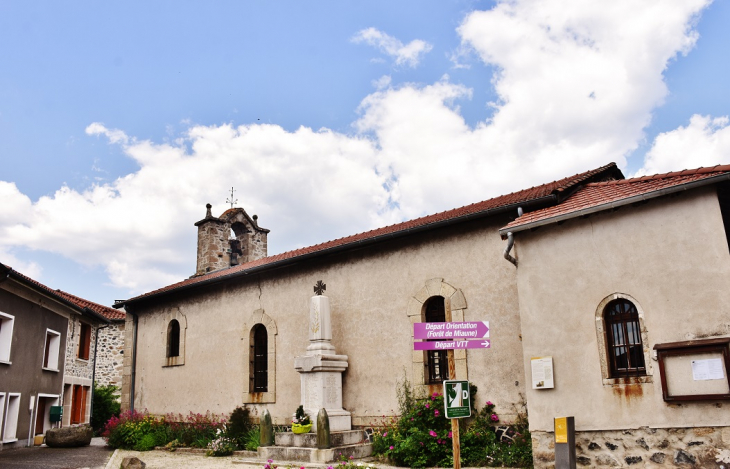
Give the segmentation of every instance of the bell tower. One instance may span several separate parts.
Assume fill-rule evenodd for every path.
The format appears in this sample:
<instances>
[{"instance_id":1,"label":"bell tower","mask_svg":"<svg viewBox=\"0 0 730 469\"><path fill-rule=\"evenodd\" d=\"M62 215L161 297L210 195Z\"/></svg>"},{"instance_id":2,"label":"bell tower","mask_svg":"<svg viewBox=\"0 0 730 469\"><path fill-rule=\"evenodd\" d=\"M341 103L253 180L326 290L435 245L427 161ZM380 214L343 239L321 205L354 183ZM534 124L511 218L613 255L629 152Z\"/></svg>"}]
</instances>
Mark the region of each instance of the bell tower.
<instances>
[{"instance_id":1,"label":"bell tower","mask_svg":"<svg viewBox=\"0 0 730 469\"><path fill-rule=\"evenodd\" d=\"M257 226L258 215L249 216L243 208L231 208L227 210L218 218L212 216L212 204L206 204L206 217L194 224L198 229L197 258L197 265L194 277L202 275L259 259L267 256L267 235L270 230Z\"/></svg>"}]
</instances>

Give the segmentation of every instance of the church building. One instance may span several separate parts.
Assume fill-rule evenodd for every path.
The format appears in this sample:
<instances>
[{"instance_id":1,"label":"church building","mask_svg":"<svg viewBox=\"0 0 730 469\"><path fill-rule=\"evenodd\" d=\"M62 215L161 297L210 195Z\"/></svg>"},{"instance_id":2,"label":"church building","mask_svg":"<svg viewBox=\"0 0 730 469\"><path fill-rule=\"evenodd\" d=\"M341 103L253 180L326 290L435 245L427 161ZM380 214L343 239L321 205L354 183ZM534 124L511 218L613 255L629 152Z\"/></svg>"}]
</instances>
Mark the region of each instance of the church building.
<instances>
[{"instance_id":1,"label":"church building","mask_svg":"<svg viewBox=\"0 0 730 469\"><path fill-rule=\"evenodd\" d=\"M372 426L397 411L397 384L406 378L422 393L440 392L447 373L444 350L414 351L414 323L477 321L489 322L489 348L454 350L456 376L478 386L477 402L493 401L504 420L509 421L527 404L537 468L551 465L554 417L574 416L579 460L584 465L709 461L717 448L730 448L729 367L730 315L730 165L626 180L614 163L590 171L467 206L268 257L267 230L241 208L232 208L215 218L209 204L204 218L198 222L197 270L189 279L115 304L126 311L122 406L156 414L198 412L226 413L245 403L256 413L268 409L275 424L287 425L302 398L300 377L293 363L307 348L313 286L325 284L331 310L332 345L350 360L340 382L331 384L356 427Z\"/></svg>"}]
</instances>

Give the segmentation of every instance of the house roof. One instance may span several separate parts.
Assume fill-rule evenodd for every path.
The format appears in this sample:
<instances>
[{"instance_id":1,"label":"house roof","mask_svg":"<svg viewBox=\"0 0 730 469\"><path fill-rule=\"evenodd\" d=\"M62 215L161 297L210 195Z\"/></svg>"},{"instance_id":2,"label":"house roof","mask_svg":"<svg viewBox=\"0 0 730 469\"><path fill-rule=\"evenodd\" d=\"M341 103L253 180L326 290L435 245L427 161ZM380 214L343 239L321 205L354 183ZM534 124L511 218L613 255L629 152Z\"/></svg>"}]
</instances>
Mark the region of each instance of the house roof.
<instances>
[{"instance_id":1,"label":"house roof","mask_svg":"<svg viewBox=\"0 0 730 469\"><path fill-rule=\"evenodd\" d=\"M101 309L110 309L117 317L120 313L124 318L124 313L110 308L108 308L58 290L53 289L15 270L11 267L0 263L0 273L7 278L12 278L17 281L40 293L50 297L76 310L81 313L85 313L103 321L108 322L110 318L105 314L101 312ZM92 309L91 305L95 306Z\"/></svg>"},{"instance_id":2,"label":"house roof","mask_svg":"<svg viewBox=\"0 0 730 469\"><path fill-rule=\"evenodd\" d=\"M575 188L590 181L610 179L623 179L623 175L614 162L604 166L545 184L504 195L473 204L400 223L311 246L278 254L192 278L116 303L115 308L155 297L226 280L233 278L279 267L306 260L315 257L356 248L425 230L435 229L447 225L484 217L513 210L518 206L554 204L571 193Z\"/></svg>"},{"instance_id":3,"label":"house roof","mask_svg":"<svg viewBox=\"0 0 730 469\"><path fill-rule=\"evenodd\" d=\"M587 183L559 204L526 213L501 229L500 234L504 237L510 232L514 233L598 212L681 191L730 179L730 165L718 165L713 167L701 168L622 180Z\"/></svg>"},{"instance_id":4,"label":"house roof","mask_svg":"<svg viewBox=\"0 0 730 469\"><path fill-rule=\"evenodd\" d=\"M126 316L125 312L116 309L101 305L60 290L55 290L55 293L82 308L87 308L112 321L119 320L124 320Z\"/></svg>"}]
</instances>

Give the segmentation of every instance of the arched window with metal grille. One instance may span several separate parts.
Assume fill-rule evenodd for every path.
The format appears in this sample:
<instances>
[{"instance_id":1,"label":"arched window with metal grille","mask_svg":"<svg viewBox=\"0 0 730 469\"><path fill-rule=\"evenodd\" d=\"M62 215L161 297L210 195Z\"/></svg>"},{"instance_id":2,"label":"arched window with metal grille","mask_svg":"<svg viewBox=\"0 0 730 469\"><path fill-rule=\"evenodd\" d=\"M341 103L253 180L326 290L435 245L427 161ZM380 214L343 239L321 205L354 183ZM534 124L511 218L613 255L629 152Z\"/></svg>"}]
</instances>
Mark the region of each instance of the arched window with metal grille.
<instances>
[{"instance_id":1,"label":"arched window with metal grille","mask_svg":"<svg viewBox=\"0 0 730 469\"><path fill-rule=\"evenodd\" d=\"M447 353L444 349L443 350L428 351L425 364L426 372L426 384L438 384L448 379L448 368ZM440 296L433 296L426 301L424 315L425 322L445 322L445 309L444 298Z\"/></svg>"},{"instance_id":2,"label":"arched window with metal grille","mask_svg":"<svg viewBox=\"0 0 730 469\"><path fill-rule=\"evenodd\" d=\"M617 299L607 304L604 310L604 319L606 327L606 344L611 378L616 378L646 375L646 370L638 311L633 303L625 299Z\"/></svg>"},{"instance_id":3,"label":"arched window with metal grille","mask_svg":"<svg viewBox=\"0 0 730 469\"><path fill-rule=\"evenodd\" d=\"M254 326L253 335L253 340L251 344L250 359L250 392L267 392L268 388L268 334L266 328L263 324L258 324Z\"/></svg>"}]
</instances>

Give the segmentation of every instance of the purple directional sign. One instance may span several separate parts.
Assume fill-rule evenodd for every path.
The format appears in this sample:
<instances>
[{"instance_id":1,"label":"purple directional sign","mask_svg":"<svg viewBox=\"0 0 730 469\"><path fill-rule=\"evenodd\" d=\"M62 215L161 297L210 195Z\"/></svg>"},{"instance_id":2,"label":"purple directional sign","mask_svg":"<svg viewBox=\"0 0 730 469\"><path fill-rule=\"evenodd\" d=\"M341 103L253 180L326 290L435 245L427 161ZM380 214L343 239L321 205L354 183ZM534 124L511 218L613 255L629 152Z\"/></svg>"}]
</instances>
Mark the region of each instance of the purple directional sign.
<instances>
[{"instance_id":1,"label":"purple directional sign","mask_svg":"<svg viewBox=\"0 0 730 469\"><path fill-rule=\"evenodd\" d=\"M441 322L419 323L414 323L414 339L429 339L442 340L465 339L481 339L489 337L489 323L484 321L478 321L474 322Z\"/></svg>"},{"instance_id":2,"label":"purple directional sign","mask_svg":"<svg viewBox=\"0 0 730 469\"><path fill-rule=\"evenodd\" d=\"M489 340L455 340L453 341L440 341L418 342L414 342L414 350L418 351L421 350L449 350L472 349L483 349L490 348L491 345Z\"/></svg>"}]
</instances>

